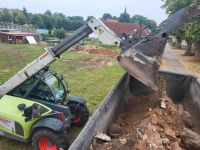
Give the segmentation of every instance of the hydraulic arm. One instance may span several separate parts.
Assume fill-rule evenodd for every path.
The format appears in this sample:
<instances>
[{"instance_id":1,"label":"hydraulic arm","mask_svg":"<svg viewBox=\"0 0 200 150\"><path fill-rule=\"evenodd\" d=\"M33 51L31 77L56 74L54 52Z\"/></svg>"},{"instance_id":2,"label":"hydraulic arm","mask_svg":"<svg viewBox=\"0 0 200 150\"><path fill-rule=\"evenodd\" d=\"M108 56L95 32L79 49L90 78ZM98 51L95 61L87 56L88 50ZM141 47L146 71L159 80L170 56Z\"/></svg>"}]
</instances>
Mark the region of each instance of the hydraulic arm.
<instances>
[{"instance_id":1,"label":"hydraulic arm","mask_svg":"<svg viewBox=\"0 0 200 150\"><path fill-rule=\"evenodd\" d=\"M94 18L91 19L91 20L86 23L63 41L59 44L53 47L48 49L40 56L31 63L29 64L15 75L7 81L4 84L0 85L0 96L2 96L6 94L12 90L38 72L42 69L49 65L57 59L58 59L60 55L78 42L90 34L94 32L99 39L101 41L106 44L111 45L120 45L121 39L119 38L108 28L98 19Z\"/></svg>"}]
</instances>

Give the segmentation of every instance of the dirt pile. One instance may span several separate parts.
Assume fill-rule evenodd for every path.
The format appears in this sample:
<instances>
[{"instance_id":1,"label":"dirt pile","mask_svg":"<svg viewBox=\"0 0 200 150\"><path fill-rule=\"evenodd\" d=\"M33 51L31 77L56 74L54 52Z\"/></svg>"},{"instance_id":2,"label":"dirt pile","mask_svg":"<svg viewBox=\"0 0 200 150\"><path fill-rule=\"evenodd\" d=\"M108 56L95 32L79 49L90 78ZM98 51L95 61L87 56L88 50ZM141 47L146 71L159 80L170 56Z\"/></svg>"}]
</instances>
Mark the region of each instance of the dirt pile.
<instances>
[{"instance_id":1,"label":"dirt pile","mask_svg":"<svg viewBox=\"0 0 200 150\"><path fill-rule=\"evenodd\" d=\"M90 148L94 150L118 150L116 149L123 150L176 150L189 149L187 150L195 149L194 144L199 142L199 135L192 131L194 124L189 113L183 109L182 105L175 105L170 98L166 96L162 96L162 98L159 98L158 93L153 93L146 96L134 97L128 100L128 101L125 105L124 109L116 121L109 127L108 134L111 138L111 142L104 142L98 139L94 139L94 141ZM197 149L199 148L197 144ZM196 135L196 138L193 136Z\"/></svg>"},{"instance_id":2,"label":"dirt pile","mask_svg":"<svg viewBox=\"0 0 200 150\"><path fill-rule=\"evenodd\" d=\"M79 52L77 53L86 54L93 54L103 56L107 56L116 57L120 54L119 53L118 51L115 51L111 49L101 47L97 46L89 45L76 45L70 50L75 51Z\"/></svg>"}]
</instances>

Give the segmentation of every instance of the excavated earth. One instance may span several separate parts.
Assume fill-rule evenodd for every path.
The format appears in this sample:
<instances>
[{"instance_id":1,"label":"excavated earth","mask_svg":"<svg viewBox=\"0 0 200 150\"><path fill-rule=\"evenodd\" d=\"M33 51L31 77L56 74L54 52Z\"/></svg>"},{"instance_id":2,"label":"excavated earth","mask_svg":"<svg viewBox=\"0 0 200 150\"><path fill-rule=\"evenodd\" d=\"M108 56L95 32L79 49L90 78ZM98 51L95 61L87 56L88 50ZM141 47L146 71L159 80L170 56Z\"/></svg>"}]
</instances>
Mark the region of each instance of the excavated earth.
<instances>
[{"instance_id":1,"label":"excavated earth","mask_svg":"<svg viewBox=\"0 0 200 150\"><path fill-rule=\"evenodd\" d=\"M81 54L93 54L101 56L106 56L117 57L119 55L119 51L115 51L111 49L105 48L99 46L85 45L84 46L80 45L76 45L70 50L75 51L76 51Z\"/></svg>"},{"instance_id":2,"label":"excavated earth","mask_svg":"<svg viewBox=\"0 0 200 150\"><path fill-rule=\"evenodd\" d=\"M189 113L183 109L182 105L175 105L170 98L165 95L167 94L160 94L160 92L164 93L166 92L160 91L145 96L133 97L127 101L122 112L120 114L117 120L109 127L107 135L111 137L111 141L107 142L101 139L94 138L92 145L91 144L90 149L97 150L180 150L184 149L193 150L185 145L181 138L181 133L182 135L184 129L188 129L192 131L194 128L194 124Z\"/></svg>"}]
</instances>

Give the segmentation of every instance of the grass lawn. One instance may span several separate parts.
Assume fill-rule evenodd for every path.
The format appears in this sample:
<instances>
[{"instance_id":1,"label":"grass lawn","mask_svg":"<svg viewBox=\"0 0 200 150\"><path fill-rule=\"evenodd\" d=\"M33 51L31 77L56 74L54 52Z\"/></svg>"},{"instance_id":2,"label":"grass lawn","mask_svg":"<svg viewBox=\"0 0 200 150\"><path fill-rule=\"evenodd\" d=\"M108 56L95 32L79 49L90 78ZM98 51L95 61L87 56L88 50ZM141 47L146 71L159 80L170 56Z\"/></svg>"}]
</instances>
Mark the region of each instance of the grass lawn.
<instances>
[{"instance_id":1,"label":"grass lawn","mask_svg":"<svg viewBox=\"0 0 200 150\"><path fill-rule=\"evenodd\" d=\"M70 95L77 95L82 97L86 99L88 107L91 113L92 114L100 104L104 98L120 78L124 72L122 68L117 64L116 58L103 56L80 54L73 52L68 51L63 54L60 59L51 65L51 68L59 73L62 73L65 78L65 80L69 82ZM25 66L36 58L44 52L43 47L35 45L24 45L6 44L0 43L0 83L3 83ZM4 140L0 136L0 149L7 149L11 150L14 149L16 150L25 148L24 146L18 143L14 142L6 142L11 140L8 139Z\"/></svg>"}]
</instances>

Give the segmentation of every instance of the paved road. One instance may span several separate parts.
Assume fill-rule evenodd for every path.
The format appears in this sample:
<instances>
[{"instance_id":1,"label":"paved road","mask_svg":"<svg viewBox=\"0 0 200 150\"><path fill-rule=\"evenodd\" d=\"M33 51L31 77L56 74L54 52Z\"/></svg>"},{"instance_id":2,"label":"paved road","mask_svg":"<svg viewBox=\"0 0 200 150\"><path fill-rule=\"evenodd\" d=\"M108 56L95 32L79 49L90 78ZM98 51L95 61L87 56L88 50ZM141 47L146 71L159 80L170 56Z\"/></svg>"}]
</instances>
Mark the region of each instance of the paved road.
<instances>
[{"instance_id":1,"label":"paved road","mask_svg":"<svg viewBox=\"0 0 200 150\"><path fill-rule=\"evenodd\" d=\"M163 59L163 65L160 70L162 70L172 72L184 74L192 74L192 72L185 67L183 63L181 63L181 62L178 58L173 52L174 51L170 49L169 45L167 45L164 52Z\"/></svg>"}]
</instances>

